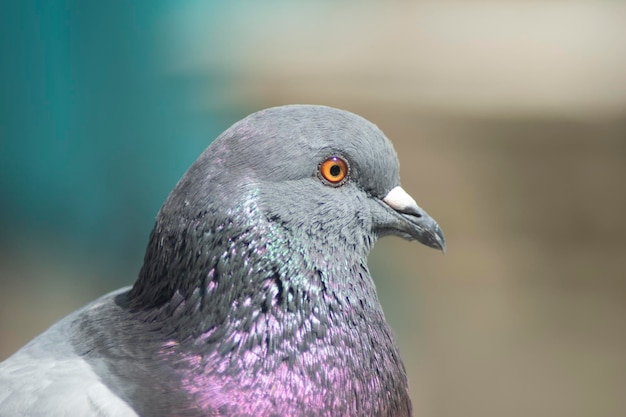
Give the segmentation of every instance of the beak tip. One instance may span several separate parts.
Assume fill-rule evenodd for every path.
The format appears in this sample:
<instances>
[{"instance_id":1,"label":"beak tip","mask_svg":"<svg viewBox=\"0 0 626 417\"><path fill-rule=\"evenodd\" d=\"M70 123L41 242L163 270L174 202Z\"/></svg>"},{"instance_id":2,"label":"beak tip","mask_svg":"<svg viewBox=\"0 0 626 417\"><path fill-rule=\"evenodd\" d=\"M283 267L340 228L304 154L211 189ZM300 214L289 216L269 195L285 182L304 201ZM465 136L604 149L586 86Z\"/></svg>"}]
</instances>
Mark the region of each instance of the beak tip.
<instances>
[{"instance_id":1,"label":"beak tip","mask_svg":"<svg viewBox=\"0 0 626 417\"><path fill-rule=\"evenodd\" d=\"M440 246L439 249L442 253L444 256L446 253L446 246L445 241L442 241Z\"/></svg>"},{"instance_id":2,"label":"beak tip","mask_svg":"<svg viewBox=\"0 0 626 417\"><path fill-rule=\"evenodd\" d=\"M435 224L435 227L433 231L433 239L431 243L433 248L438 249L444 254L446 253L446 243L445 238L441 229L438 225L439 224Z\"/></svg>"}]
</instances>

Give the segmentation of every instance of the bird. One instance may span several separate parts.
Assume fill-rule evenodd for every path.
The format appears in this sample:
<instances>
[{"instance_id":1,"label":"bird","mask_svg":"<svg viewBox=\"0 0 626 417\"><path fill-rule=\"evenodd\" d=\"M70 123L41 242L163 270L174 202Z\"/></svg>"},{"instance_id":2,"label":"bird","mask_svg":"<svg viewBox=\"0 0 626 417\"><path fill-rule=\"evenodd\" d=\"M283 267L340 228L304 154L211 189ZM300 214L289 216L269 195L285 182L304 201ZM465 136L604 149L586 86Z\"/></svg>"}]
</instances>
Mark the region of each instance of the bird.
<instances>
[{"instance_id":1,"label":"bird","mask_svg":"<svg viewBox=\"0 0 626 417\"><path fill-rule=\"evenodd\" d=\"M391 142L375 124L351 112L320 105L291 105L267 108L241 119L216 138L183 175L160 209L148 241L144 261L134 284L101 297L65 317L0 364L0 416L162 417L233 416L278 417L374 416L407 417L413 415L406 372L392 331L385 318L367 263L367 255L379 237L394 235L445 251L445 240L441 228L400 185L398 157Z\"/></svg>"}]
</instances>

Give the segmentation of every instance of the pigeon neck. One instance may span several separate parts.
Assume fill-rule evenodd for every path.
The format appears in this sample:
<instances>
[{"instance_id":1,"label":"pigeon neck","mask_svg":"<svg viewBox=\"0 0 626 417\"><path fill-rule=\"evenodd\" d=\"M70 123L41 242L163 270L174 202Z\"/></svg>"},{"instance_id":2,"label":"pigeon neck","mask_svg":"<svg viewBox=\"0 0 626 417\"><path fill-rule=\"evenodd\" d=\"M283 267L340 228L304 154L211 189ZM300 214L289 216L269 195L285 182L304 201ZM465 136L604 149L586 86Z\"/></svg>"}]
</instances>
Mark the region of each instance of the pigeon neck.
<instances>
[{"instance_id":1,"label":"pigeon neck","mask_svg":"<svg viewBox=\"0 0 626 417\"><path fill-rule=\"evenodd\" d=\"M366 253L341 250L327 245L317 246L304 244L305 240L279 225L266 221L241 221L240 215L215 221L215 213L203 212L191 219L180 218L176 221L158 221L151 234L143 265L137 281L128 296L129 308L148 319L174 323L183 337L194 337L228 321L239 322L235 317L240 310L258 311L263 313L281 310L298 310L302 304L341 304L341 299L365 296L377 305L375 289L366 267ZM323 300L321 296L328 296L329 300ZM199 308L204 314L195 313Z\"/></svg>"},{"instance_id":2,"label":"pigeon neck","mask_svg":"<svg viewBox=\"0 0 626 417\"><path fill-rule=\"evenodd\" d=\"M368 398L365 409L337 409L336 415L408 415L410 409L406 376L390 329L385 321L364 256L344 254L341 258L318 247L306 247L297 238L274 223L262 222L250 227L234 228L239 222L226 220L216 225L193 220L176 224L157 224L151 235L144 266L136 284L129 294L129 304L135 318L154 323L161 340L154 353L170 364L176 374L172 389L183 389L199 407L214 400L205 396L204 386L216 387L210 394L220 396L243 416L249 411L236 408L246 404L257 404L267 415L278 403L283 410L279 415L297 415L300 410L332 409L333 404L358 404L350 398ZM367 371L372 363L377 364L375 375ZM300 398L295 402L284 402L280 398ZM295 392L311 392L309 396L296 396ZM388 398L388 392L394 392L399 398ZM400 407L391 413L392 403Z\"/></svg>"}]
</instances>

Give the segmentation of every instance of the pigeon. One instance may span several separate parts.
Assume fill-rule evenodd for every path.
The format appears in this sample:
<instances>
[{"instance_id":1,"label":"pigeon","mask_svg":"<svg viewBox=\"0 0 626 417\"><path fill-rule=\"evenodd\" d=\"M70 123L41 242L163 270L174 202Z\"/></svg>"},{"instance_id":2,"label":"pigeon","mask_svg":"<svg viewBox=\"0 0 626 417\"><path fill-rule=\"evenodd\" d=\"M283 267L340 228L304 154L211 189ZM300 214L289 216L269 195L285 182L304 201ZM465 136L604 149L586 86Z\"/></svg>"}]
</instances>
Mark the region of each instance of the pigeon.
<instances>
[{"instance_id":1,"label":"pigeon","mask_svg":"<svg viewBox=\"0 0 626 417\"><path fill-rule=\"evenodd\" d=\"M407 376L391 329L385 319L367 263L367 255L379 236L396 235L444 251L446 242L439 226L400 185L398 157L389 139L374 124L350 112L320 105L288 105L261 110L239 121L214 140L185 173L160 209L148 242L144 262L133 286L110 293L65 317L0 364L0 416L162 417L233 416L275 417L372 416L407 417L412 415Z\"/></svg>"}]
</instances>

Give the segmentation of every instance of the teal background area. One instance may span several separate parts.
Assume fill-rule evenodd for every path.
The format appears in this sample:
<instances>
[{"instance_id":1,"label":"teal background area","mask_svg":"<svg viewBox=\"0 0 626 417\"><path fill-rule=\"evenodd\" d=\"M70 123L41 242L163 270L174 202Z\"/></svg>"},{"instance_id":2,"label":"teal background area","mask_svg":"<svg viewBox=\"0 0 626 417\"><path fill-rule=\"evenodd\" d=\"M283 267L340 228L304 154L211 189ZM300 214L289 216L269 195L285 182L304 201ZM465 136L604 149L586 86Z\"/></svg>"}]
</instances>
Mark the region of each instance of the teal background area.
<instances>
[{"instance_id":1,"label":"teal background area","mask_svg":"<svg viewBox=\"0 0 626 417\"><path fill-rule=\"evenodd\" d=\"M245 110L232 108L209 112L192 109L190 105L197 97L199 84L210 91L210 85L228 81L210 75L179 77L165 73L166 58L159 26L162 17L177 3L164 1L125 2L39 1L14 1L0 4L0 197L0 245L8 249L34 241L42 245L36 250L46 250L46 245L67 245L65 250L91 257L96 253L120 263L137 263L158 208L185 169L218 133L244 114Z\"/></svg>"}]
</instances>

